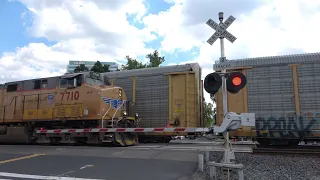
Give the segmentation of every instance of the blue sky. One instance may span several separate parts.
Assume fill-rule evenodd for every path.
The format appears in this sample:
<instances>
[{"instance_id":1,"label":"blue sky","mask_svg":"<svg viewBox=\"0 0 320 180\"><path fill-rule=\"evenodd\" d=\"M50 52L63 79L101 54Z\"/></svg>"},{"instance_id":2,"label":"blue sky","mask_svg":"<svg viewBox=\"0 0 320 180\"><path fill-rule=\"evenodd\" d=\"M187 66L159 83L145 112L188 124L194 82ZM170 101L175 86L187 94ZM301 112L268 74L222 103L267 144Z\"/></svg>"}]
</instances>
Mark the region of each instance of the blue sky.
<instances>
[{"instance_id":1,"label":"blue sky","mask_svg":"<svg viewBox=\"0 0 320 180\"><path fill-rule=\"evenodd\" d=\"M40 42L44 43L49 46L53 45L57 42L51 42L44 38L37 38L32 36L27 32L27 28L31 26L32 22L32 18L31 13L23 4L17 1L1 0L0 3L0 23L5 25L0 30L0 53L9 52L14 52L17 47L21 47L26 46L30 43L36 43ZM164 53L161 55L165 56L166 61L164 65L171 63L178 63L182 60L190 60L194 58L198 55L199 48L194 48L188 53L177 50L173 53ZM149 0L145 2L148 11L146 15L151 14L157 14L162 11L169 9L172 4L167 3L162 0ZM147 48L151 48L155 50L159 49L161 45L160 43L163 38L159 37L157 39L151 42L145 44ZM134 21L134 16L128 16L128 20L130 24L140 29L144 28L143 24ZM141 55L138 59L143 58Z\"/></svg>"},{"instance_id":2,"label":"blue sky","mask_svg":"<svg viewBox=\"0 0 320 180\"><path fill-rule=\"evenodd\" d=\"M48 45L52 45L54 43L48 41L44 38L35 38L27 34L26 28L32 23L32 20L29 11L24 5L17 1L1 0L0 3L0 23L6 25L0 29L0 50L1 54L4 52L10 52L15 51L16 47L22 47L27 45L32 42L42 42Z\"/></svg>"},{"instance_id":3,"label":"blue sky","mask_svg":"<svg viewBox=\"0 0 320 180\"><path fill-rule=\"evenodd\" d=\"M23 26L23 22L21 18L22 13L27 9L21 4L17 2L0 1L0 23L3 24L7 25L1 28L0 29L0 52L14 51L16 47L20 46L24 46L31 42L37 40L27 36L25 33L25 27Z\"/></svg>"}]
</instances>

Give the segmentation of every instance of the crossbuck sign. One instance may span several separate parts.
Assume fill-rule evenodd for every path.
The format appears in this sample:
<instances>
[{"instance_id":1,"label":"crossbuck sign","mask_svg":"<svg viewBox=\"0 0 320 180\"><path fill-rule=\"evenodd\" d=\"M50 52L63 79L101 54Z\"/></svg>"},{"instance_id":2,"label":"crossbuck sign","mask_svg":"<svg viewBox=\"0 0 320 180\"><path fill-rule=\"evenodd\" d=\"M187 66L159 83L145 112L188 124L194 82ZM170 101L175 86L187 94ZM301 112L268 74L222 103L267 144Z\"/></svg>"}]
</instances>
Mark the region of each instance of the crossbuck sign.
<instances>
[{"instance_id":1,"label":"crossbuck sign","mask_svg":"<svg viewBox=\"0 0 320 180\"><path fill-rule=\"evenodd\" d=\"M229 16L227 20L223 23L217 24L219 23L217 23L211 19L210 19L205 23L208 25L216 31L207 41L207 43L209 43L211 45L220 37L228 39L232 44L237 38L230 33L226 30L235 20L236 19L232 16Z\"/></svg>"}]
</instances>

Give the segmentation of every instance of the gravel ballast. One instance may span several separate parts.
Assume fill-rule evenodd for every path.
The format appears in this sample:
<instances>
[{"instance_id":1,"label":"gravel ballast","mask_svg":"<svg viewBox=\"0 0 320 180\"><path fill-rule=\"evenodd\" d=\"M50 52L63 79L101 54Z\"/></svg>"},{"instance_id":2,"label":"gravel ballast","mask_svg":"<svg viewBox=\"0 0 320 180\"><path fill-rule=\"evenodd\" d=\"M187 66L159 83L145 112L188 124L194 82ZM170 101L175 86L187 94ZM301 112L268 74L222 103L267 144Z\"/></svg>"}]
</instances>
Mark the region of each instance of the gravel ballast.
<instances>
[{"instance_id":1,"label":"gravel ballast","mask_svg":"<svg viewBox=\"0 0 320 180\"><path fill-rule=\"evenodd\" d=\"M236 163L240 163L245 166L244 173L244 179L247 180L320 180L320 157L315 156L289 155L261 155L246 153L235 153ZM205 180L209 179L209 168L205 165L203 172L198 171L192 176L191 180ZM210 161L221 162L223 152L210 152ZM218 180L223 180L227 179L227 172L226 170L223 176L223 170L217 167ZM230 171L230 180L237 180L238 178L236 171Z\"/></svg>"}]
</instances>

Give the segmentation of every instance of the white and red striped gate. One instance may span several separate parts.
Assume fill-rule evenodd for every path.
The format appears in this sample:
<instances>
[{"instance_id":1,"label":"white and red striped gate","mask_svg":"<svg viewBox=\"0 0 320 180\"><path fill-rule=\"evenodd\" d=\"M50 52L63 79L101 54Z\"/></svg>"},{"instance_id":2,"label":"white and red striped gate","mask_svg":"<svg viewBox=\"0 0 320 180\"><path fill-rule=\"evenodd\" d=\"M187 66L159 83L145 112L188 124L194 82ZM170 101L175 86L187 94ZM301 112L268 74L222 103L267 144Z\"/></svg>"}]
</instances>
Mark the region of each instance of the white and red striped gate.
<instances>
[{"instance_id":1,"label":"white and red striped gate","mask_svg":"<svg viewBox=\"0 0 320 180\"><path fill-rule=\"evenodd\" d=\"M187 128L180 127L178 128L103 128L75 129L40 129L36 131L38 134L42 134L69 133L84 133L103 132L137 132L135 133L144 132L196 132L209 132L209 128L195 128L191 127Z\"/></svg>"}]
</instances>

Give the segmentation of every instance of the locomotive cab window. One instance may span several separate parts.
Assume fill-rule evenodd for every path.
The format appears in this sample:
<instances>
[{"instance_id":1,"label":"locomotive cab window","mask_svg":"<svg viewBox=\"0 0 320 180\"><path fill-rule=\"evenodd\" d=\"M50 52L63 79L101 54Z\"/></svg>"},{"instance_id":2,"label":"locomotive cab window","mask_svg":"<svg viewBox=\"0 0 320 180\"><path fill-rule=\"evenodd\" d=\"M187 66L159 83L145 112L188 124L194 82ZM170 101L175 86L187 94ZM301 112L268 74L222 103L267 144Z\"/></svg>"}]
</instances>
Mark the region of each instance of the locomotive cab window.
<instances>
[{"instance_id":1,"label":"locomotive cab window","mask_svg":"<svg viewBox=\"0 0 320 180\"><path fill-rule=\"evenodd\" d=\"M76 86L79 87L82 85L82 76L78 76L76 79Z\"/></svg>"},{"instance_id":2,"label":"locomotive cab window","mask_svg":"<svg viewBox=\"0 0 320 180\"><path fill-rule=\"evenodd\" d=\"M17 91L17 84L11 84L7 86L7 92L13 92Z\"/></svg>"},{"instance_id":3,"label":"locomotive cab window","mask_svg":"<svg viewBox=\"0 0 320 180\"><path fill-rule=\"evenodd\" d=\"M66 79L60 79L60 88L67 88L68 80Z\"/></svg>"},{"instance_id":4,"label":"locomotive cab window","mask_svg":"<svg viewBox=\"0 0 320 180\"><path fill-rule=\"evenodd\" d=\"M45 79L41 81L41 88L46 88L48 84L48 83L47 79Z\"/></svg>"},{"instance_id":5,"label":"locomotive cab window","mask_svg":"<svg viewBox=\"0 0 320 180\"><path fill-rule=\"evenodd\" d=\"M34 89L40 89L41 87L41 80L35 80L34 83Z\"/></svg>"},{"instance_id":6,"label":"locomotive cab window","mask_svg":"<svg viewBox=\"0 0 320 180\"><path fill-rule=\"evenodd\" d=\"M48 83L47 79L42 79L44 80L35 80L34 83L34 89L37 89L46 88Z\"/></svg>"},{"instance_id":7,"label":"locomotive cab window","mask_svg":"<svg viewBox=\"0 0 320 180\"><path fill-rule=\"evenodd\" d=\"M78 87L82 85L82 76L78 76L76 77L64 78L60 79L60 88L73 88Z\"/></svg>"}]
</instances>

